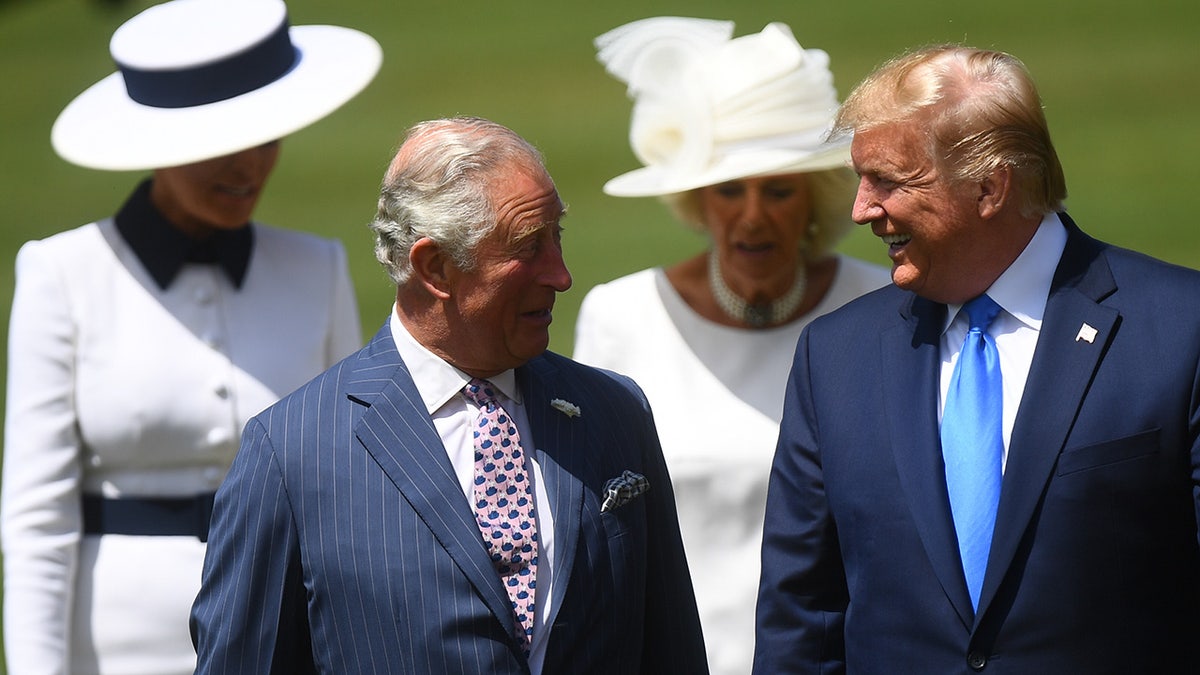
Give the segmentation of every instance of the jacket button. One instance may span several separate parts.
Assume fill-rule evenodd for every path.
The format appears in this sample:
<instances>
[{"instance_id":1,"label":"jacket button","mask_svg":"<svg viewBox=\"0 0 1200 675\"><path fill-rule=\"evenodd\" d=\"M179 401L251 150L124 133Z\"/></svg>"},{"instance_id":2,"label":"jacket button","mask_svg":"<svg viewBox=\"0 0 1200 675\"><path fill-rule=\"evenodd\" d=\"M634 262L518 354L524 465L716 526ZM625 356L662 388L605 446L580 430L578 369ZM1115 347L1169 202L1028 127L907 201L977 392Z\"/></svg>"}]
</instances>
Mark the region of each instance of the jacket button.
<instances>
[{"instance_id":1,"label":"jacket button","mask_svg":"<svg viewBox=\"0 0 1200 675\"><path fill-rule=\"evenodd\" d=\"M967 659L968 666L975 671L980 671L984 669L987 664L987 660L986 656L979 652L972 651L968 654Z\"/></svg>"}]
</instances>

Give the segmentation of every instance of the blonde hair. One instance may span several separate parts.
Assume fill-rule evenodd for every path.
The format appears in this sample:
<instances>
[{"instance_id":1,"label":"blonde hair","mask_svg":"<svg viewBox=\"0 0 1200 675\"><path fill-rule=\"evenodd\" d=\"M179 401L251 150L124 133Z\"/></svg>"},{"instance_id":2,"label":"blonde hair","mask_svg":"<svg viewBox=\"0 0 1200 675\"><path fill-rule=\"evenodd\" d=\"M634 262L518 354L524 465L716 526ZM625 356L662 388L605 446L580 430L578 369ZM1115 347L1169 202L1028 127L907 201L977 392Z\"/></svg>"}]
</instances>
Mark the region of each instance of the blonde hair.
<instances>
[{"instance_id":1,"label":"blonde hair","mask_svg":"<svg viewBox=\"0 0 1200 675\"><path fill-rule=\"evenodd\" d=\"M1003 167L1012 170L1020 212L1029 216L1060 211L1067 192L1062 167L1051 141L1039 94L1027 69L1019 59L1003 52L942 44L903 54L879 67L852 91L835 116L834 134L847 134L899 123L921 122L929 129L930 157L955 180L978 181Z\"/></svg>"},{"instance_id":2,"label":"blonde hair","mask_svg":"<svg viewBox=\"0 0 1200 675\"><path fill-rule=\"evenodd\" d=\"M853 228L855 224L850 216L853 201L857 187L857 177L848 167L837 168L803 173L807 181L811 202L810 223L803 253L806 259L812 261L820 260L831 254L834 248ZM707 231L700 199L700 187L686 192L665 195L660 198L678 220L697 232Z\"/></svg>"}]
</instances>

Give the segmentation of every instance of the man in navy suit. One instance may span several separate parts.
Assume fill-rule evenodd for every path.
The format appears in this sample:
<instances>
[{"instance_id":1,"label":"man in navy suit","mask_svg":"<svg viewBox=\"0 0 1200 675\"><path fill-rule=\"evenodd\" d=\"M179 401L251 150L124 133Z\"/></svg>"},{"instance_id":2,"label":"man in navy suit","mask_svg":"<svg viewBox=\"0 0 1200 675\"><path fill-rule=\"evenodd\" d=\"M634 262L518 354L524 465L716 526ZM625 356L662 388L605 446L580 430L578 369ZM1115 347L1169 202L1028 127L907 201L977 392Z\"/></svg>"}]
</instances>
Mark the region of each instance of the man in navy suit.
<instances>
[{"instance_id":1,"label":"man in navy suit","mask_svg":"<svg viewBox=\"0 0 1200 675\"><path fill-rule=\"evenodd\" d=\"M853 132L852 161L861 179L852 214L888 247L894 283L810 324L797 346L769 491L758 614L755 673L1182 673L1200 670L1200 556L1196 537L1200 468L1200 274L1093 240L1061 212L1066 187L1032 80L1021 63L1006 53L939 46L898 57L869 76L847 100L836 119L840 132ZM978 330L970 345L991 344L998 356L1002 395L983 398L986 405L1002 404L996 420L995 495L988 518L962 519L970 504L985 502L989 491L959 492L961 471L991 470L989 462L963 462L957 449L978 450L985 433L959 443L941 441L947 426L980 420L943 411L969 331L965 307L984 294L1000 307L988 328Z\"/></svg>"},{"instance_id":2,"label":"man in navy suit","mask_svg":"<svg viewBox=\"0 0 1200 675\"><path fill-rule=\"evenodd\" d=\"M412 128L385 175L375 222L376 255L397 285L394 312L369 345L249 421L231 471L217 494L202 587L191 617L201 673L706 673L704 647L669 482L647 401L631 380L546 352L554 297L572 284L562 256L560 220L566 211L536 149L505 127L474 117L425 122Z\"/></svg>"}]
</instances>

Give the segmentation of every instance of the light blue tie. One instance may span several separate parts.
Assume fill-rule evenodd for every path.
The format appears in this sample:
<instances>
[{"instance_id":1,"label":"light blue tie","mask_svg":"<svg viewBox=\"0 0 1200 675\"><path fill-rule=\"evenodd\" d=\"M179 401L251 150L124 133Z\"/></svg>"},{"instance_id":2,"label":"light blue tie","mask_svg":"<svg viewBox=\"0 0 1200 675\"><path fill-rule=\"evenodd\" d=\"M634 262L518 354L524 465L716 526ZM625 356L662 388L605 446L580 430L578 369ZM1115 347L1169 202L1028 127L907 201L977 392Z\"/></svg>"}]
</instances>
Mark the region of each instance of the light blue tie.
<instances>
[{"instance_id":1,"label":"light blue tie","mask_svg":"<svg viewBox=\"0 0 1200 675\"><path fill-rule=\"evenodd\" d=\"M986 331L1001 308L985 294L966 303L962 309L968 314L970 326L949 386L940 431L948 492L967 584L973 607L977 609L994 527L1001 486L1003 449L1002 426L1003 395L998 351L994 340Z\"/></svg>"}]
</instances>

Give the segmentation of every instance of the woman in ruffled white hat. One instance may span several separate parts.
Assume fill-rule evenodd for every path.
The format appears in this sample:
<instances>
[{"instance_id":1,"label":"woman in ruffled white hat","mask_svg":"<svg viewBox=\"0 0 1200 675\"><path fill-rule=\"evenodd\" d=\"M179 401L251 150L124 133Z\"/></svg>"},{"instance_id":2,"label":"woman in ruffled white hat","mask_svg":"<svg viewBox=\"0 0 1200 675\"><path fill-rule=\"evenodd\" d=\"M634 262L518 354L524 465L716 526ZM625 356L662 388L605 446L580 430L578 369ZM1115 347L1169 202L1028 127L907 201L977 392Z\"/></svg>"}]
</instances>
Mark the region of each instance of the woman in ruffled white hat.
<instances>
[{"instance_id":1,"label":"woman in ruffled white hat","mask_svg":"<svg viewBox=\"0 0 1200 675\"><path fill-rule=\"evenodd\" d=\"M175 0L142 11L115 31L109 47L120 70L84 91L62 111L52 130L52 145L63 158L87 168L151 172L113 216L23 246L18 254L9 338L8 385L0 524L4 561L4 631L9 673L191 673L196 663L187 625L190 606L199 586L211 500L238 446L241 428L248 418L361 345L359 320L344 250L339 242L251 222L251 215L279 154L279 139L333 112L369 84L382 62L378 43L362 32L335 26L290 26L282 0Z\"/></svg>"},{"instance_id":2,"label":"woman in ruffled white hat","mask_svg":"<svg viewBox=\"0 0 1200 675\"><path fill-rule=\"evenodd\" d=\"M598 57L612 75L626 83L634 103L629 141L644 166L608 181L604 192L619 197L660 196L680 220L708 236L710 244L704 253L668 266L646 270L595 287L585 296L577 322L574 358L635 377L651 402L671 474L712 673L750 673L766 488L782 411L785 382L800 331L810 320L890 281L887 269L832 253L833 246L853 227L850 215L857 179L847 167L849 141L826 142L838 103L826 52L800 47L787 25L772 22L759 33L734 38L731 22L659 16L624 25L597 38Z\"/></svg>"}]
</instances>

